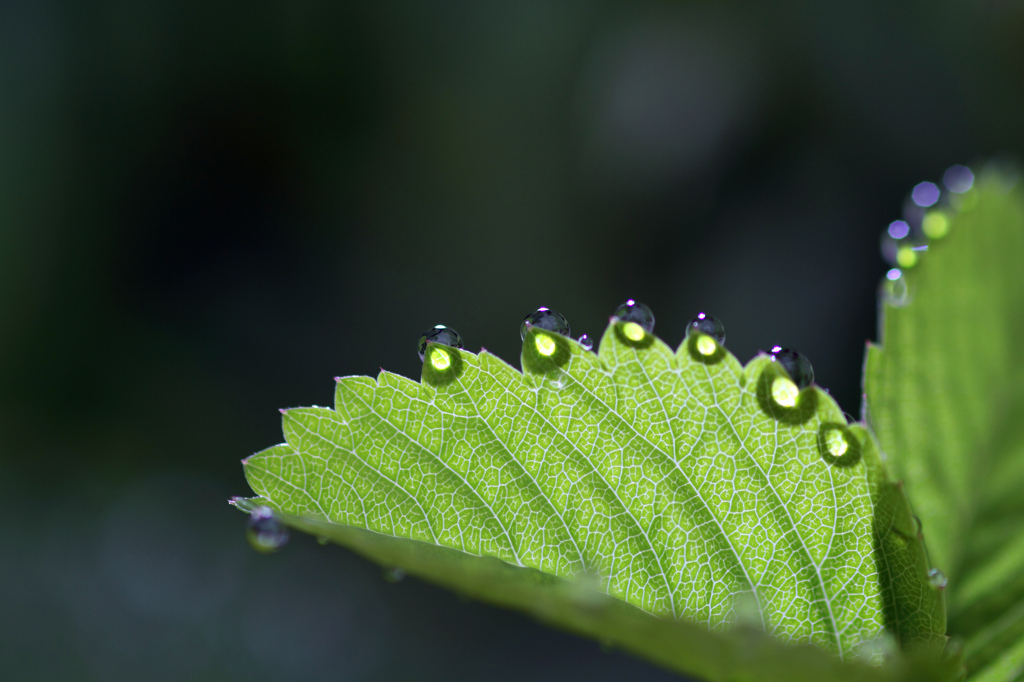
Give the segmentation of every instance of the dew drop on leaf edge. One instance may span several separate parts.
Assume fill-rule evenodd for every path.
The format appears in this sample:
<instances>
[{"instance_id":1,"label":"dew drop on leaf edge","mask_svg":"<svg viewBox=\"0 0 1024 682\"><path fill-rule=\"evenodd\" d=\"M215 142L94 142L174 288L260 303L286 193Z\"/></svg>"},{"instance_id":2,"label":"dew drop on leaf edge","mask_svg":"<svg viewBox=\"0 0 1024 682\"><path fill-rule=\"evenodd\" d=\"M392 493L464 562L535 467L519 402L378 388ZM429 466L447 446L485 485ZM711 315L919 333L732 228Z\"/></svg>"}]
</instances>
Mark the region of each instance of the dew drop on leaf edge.
<instances>
[{"instance_id":1,"label":"dew drop on leaf edge","mask_svg":"<svg viewBox=\"0 0 1024 682\"><path fill-rule=\"evenodd\" d=\"M879 286L879 294L883 301L893 307L900 308L907 306L911 301L911 292L909 284L905 275L901 269L897 268L892 268L883 277Z\"/></svg>"},{"instance_id":2,"label":"dew drop on leaf edge","mask_svg":"<svg viewBox=\"0 0 1024 682\"><path fill-rule=\"evenodd\" d=\"M588 351L593 350L594 346L594 341L590 338L588 334L584 333L579 337L578 341L583 348Z\"/></svg>"},{"instance_id":3,"label":"dew drop on leaf edge","mask_svg":"<svg viewBox=\"0 0 1024 682\"><path fill-rule=\"evenodd\" d=\"M929 583L933 588L941 590L945 588L947 584L947 577L939 568L931 568L928 573L928 579Z\"/></svg>"},{"instance_id":4,"label":"dew drop on leaf edge","mask_svg":"<svg viewBox=\"0 0 1024 682\"><path fill-rule=\"evenodd\" d=\"M726 330L724 324L716 318L705 313L701 312L689 322L686 332L687 336L695 332L703 333L713 338L720 344L724 344L726 339Z\"/></svg>"},{"instance_id":5,"label":"dew drop on leaf edge","mask_svg":"<svg viewBox=\"0 0 1024 682\"><path fill-rule=\"evenodd\" d=\"M813 367L808 359L797 351L779 346L775 346L771 349L770 356L772 361L778 363L787 373L798 389L802 389L810 385L814 380Z\"/></svg>"},{"instance_id":6,"label":"dew drop on leaf edge","mask_svg":"<svg viewBox=\"0 0 1024 682\"><path fill-rule=\"evenodd\" d=\"M424 361L428 343L432 343L444 345L460 349L463 348L463 340L456 330L442 325L436 325L436 326L424 332L421 336L418 343L418 353L420 361Z\"/></svg>"},{"instance_id":7,"label":"dew drop on leaf edge","mask_svg":"<svg viewBox=\"0 0 1024 682\"><path fill-rule=\"evenodd\" d=\"M251 547L261 553L269 553L277 551L286 545L289 539L289 533L287 527L282 524L269 507L261 506L252 511L246 525L246 537Z\"/></svg>"},{"instance_id":8,"label":"dew drop on leaf edge","mask_svg":"<svg viewBox=\"0 0 1024 682\"><path fill-rule=\"evenodd\" d=\"M636 324L645 332L649 334L653 333L655 322L654 314L648 306L633 299L629 299L615 310L614 316L623 322Z\"/></svg>"},{"instance_id":9,"label":"dew drop on leaf edge","mask_svg":"<svg viewBox=\"0 0 1024 682\"><path fill-rule=\"evenodd\" d=\"M545 307L540 307L535 311L527 315L522 322L520 330L521 340L525 340L529 328L532 327L551 331L567 337L571 337L571 331L570 326L566 318L556 311Z\"/></svg>"}]
</instances>

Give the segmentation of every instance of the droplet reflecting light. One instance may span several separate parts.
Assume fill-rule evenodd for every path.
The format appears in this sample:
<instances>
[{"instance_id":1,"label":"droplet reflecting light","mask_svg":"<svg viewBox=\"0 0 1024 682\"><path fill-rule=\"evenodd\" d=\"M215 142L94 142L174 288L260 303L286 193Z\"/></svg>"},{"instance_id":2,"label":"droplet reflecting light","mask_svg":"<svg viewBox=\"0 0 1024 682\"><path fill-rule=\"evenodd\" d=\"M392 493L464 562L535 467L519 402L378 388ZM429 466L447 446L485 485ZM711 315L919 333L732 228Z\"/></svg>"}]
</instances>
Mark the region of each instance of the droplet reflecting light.
<instances>
[{"instance_id":1,"label":"droplet reflecting light","mask_svg":"<svg viewBox=\"0 0 1024 682\"><path fill-rule=\"evenodd\" d=\"M633 323L641 327L641 329L647 333L653 333L655 323L655 319L653 313L649 307L630 298L627 302L618 307L614 314L619 320L628 323ZM643 338L642 334L638 339L632 340L638 340Z\"/></svg>"},{"instance_id":2,"label":"droplet reflecting light","mask_svg":"<svg viewBox=\"0 0 1024 682\"><path fill-rule=\"evenodd\" d=\"M645 330L640 324L633 322L628 322L623 325L623 332L626 337L632 341L637 342L642 341L646 334Z\"/></svg>"},{"instance_id":3,"label":"droplet reflecting light","mask_svg":"<svg viewBox=\"0 0 1024 682\"><path fill-rule=\"evenodd\" d=\"M704 333L696 340L696 348L701 355L710 356L716 352L718 347L714 339Z\"/></svg>"},{"instance_id":4,"label":"droplet reflecting light","mask_svg":"<svg viewBox=\"0 0 1024 682\"><path fill-rule=\"evenodd\" d=\"M559 313L546 307L540 307L539 309L530 314L525 317L521 325L521 339L525 340L529 327L534 327L554 332L569 337L571 333L570 325L565 317Z\"/></svg>"},{"instance_id":5,"label":"droplet reflecting light","mask_svg":"<svg viewBox=\"0 0 1024 682\"><path fill-rule=\"evenodd\" d=\"M556 352L557 348L556 344L553 338L546 334L537 334L535 337L535 346L540 354L546 357L550 357Z\"/></svg>"},{"instance_id":6,"label":"droplet reflecting light","mask_svg":"<svg viewBox=\"0 0 1024 682\"><path fill-rule=\"evenodd\" d=\"M578 341L584 349L589 351L593 349L594 345L594 341L585 333L579 337Z\"/></svg>"},{"instance_id":7,"label":"droplet reflecting light","mask_svg":"<svg viewBox=\"0 0 1024 682\"><path fill-rule=\"evenodd\" d=\"M796 405L799 395L799 389L795 383L786 377L778 377L773 380L771 391L773 400L780 405L784 407L791 408Z\"/></svg>"},{"instance_id":8,"label":"droplet reflecting light","mask_svg":"<svg viewBox=\"0 0 1024 682\"><path fill-rule=\"evenodd\" d=\"M770 356L772 361L777 363L785 369L789 377L798 389L802 389L813 383L814 377L813 367L808 359L797 351L779 346L775 346L771 349Z\"/></svg>"},{"instance_id":9,"label":"droplet reflecting light","mask_svg":"<svg viewBox=\"0 0 1024 682\"><path fill-rule=\"evenodd\" d=\"M439 348L435 348L431 355L431 363L436 370L443 371L447 369L451 366L451 357L449 353Z\"/></svg>"},{"instance_id":10,"label":"droplet reflecting light","mask_svg":"<svg viewBox=\"0 0 1024 682\"><path fill-rule=\"evenodd\" d=\"M841 457L848 451L849 445L843 433L837 429L833 429L828 431L825 436L826 448L833 457Z\"/></svg>"},{"instance_id":11,"label":"droplet reflecting light","mask_svg":"<svg viewBox=\"0 0 1024 682\"><path fill-rule=\"evenodd\" d=\"M880 285L880 294L884 302L893 307L900 308L904 307L911 302L911 292L910 287L902 270L894 268L887 272Z\"/></svg>"},{"instance_id":12,"label":"droplet reflecting light","mask_svg":"<svg viewBox=\"0 0 1024 682\"><path fill-rule=\"evenodd\" d=\"M425 356L428 344L430 343L443 345L461 349L464 345L461 337L457 331L444 325L437 325L422 334L418 343L418 352L421 362L425 360Z\"/></svg>"},{"instance_id":13,"label":"droplet reflecting light","mask_svg":"<svg viewBox=\"0 0 1024 682\"><path fill-rule=\"evenodd\" d=\"M251 547L260 553L270 553L281 549L289 541L289 533L287 527L278 519L270 508L265 506L260 506L252 511L246 526L246 537Z\"/></svg>"},{"instance_id":14,"label":"droplet reflecting light","mask_svg":"<svg viewBox=\"0 0 1024 682\"><path fill-rule=\"evenodd\" d=\"M938 568L931 568L928 573L928 579L929 583L933 588L941 590L945 588L948 582L946 575Z\"/></svg>"},{"instance_id":15,"label":"droplet reflecting light","mask_svg":"<svg viewBox=\"0 0 1024 682\"><path fill-rule=\"evenodd\" d=\"M695 318L691 320L687 327L687 336L694 332L699 332L714 338L719 344L724 344L726 339L726 332L724 324L714 317L701 311Z\"/></svg>"}]
</instances>

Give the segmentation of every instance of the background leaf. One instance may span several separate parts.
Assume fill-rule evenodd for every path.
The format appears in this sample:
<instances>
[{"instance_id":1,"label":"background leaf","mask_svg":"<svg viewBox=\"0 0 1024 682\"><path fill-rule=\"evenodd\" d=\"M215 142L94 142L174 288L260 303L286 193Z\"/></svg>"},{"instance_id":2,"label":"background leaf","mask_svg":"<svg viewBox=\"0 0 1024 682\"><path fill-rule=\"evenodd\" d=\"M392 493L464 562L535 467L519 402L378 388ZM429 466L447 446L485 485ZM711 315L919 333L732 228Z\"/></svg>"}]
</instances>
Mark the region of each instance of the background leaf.
<instances>
[{"instance_id":1,"label":"background leaf","mask_svg":"<svg viewBox=\"0 0 1024 682\"><path fill-rule=\"evenodd\" d=\"M1024 199L1012 176L989 169L968 193L952 196L950 205L940 209L950 222L949 236L932 242L920 265L905 273L909 298L895 307L890 299L883 302L882 344L868 347L865 384L869 419L895 472L906 481L907 493L923 526L933 561L949 578L950 633L966 637L966 663L973 672L991 664L993 668L978 679L1015 679L1024 668L1024 643L1016 643L1024 632L1024 477L1024 367L1021 357L1024 322Z\"/></svg>"},{"instance_id":2,"label":"background leaf","mask_svg":"<svg viewBox=\"0 0 1024 682\"><path fill-rule=\"evenodd\" d=\"M430 345L421 384L383 371L378 379L350 377L337 380L336 410L309 408L284 411L285 443L248 458L244 464L251 486L274 508L302 520L356 527L395 538L384 558L365 533L342 531L321 534L446 585L464 569L453 566L450 551L420 561L424 542L546 573L561 583L594 577L603 592L675 626L679 620L701 625L672 628L657 637L638 637L634 608L592 621L561 589L546 589L544 600L521 588L523 574L472 569L473 594L533 612L540 600L552 604L542 618L616 643L670 666L714 679L730 679L733 665L764 680L771 670L758 659L722 655L700 644L708 631L726 632L745 616L782 642L815 644L849 660L888 624L903 645L940 643L944 627L942 596L928 586L925 555L900 487L886 483L871 436L861 426L850 426L830 396L813 386L802 391L795 407L785 408L772 398L775 383L790 381L766 355L743 367L720 346L701 354L692 335L674 352L652 334L627 335L624 325L611 325L596 355L563 337L532 329L523 345L524 375L485 351L478 355ZM833 458L826 445L837 437L846 450ZM796 679L784 664L777 679ZM720 646L734 647L734 635L727 635Z\"/></svg>"}]
</instances>

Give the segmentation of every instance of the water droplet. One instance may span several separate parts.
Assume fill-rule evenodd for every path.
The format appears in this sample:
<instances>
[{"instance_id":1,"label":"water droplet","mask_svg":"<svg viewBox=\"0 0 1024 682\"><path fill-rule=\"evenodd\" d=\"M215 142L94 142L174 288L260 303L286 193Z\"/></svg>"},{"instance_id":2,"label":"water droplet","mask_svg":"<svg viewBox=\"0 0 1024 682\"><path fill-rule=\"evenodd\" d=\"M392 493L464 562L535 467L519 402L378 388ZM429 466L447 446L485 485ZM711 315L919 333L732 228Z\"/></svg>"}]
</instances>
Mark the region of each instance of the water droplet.
<instances>
[{"instance_id":1,"label":"water droplet","mask_svg":"<svg viewBox=\"0 0 1024 682\"><path fill-rule=\"evenodd\" d=\"M439 344L459 349L463 348L463 342L461 337L456 330L442 325L436 325L435 327L428 330L421 335L418 345L418 352L421 362L424 361L428 343ZM444 363L443 359L434 360L432 357L432 361ZM448 365L444 367L437 367L438 370L446 369ZM443 355L450 357L446 354Z\"/></svg>"},{"instance_id":2,"label":"water droplet","mask_svg":"<svg viewBox=\"0 0 1024 682\"><path fill-rule=\"evenodd\" d=\"M827 435L825 441L825 447L828 453L834 457L840 457L846 454L849 448L849 444L843 434L837 430L830 430Z\"/></svg>"},{"instance_id":3,"label":"water droplet","mask_svg":"<svg viewBox=\"0 0 1024 682\"><path fill-rule=\"evenodd\" d=\"M639 349L647 348L653 344L655 340L653 335L654 323L654 316L648 307L631 299L616 309L613 319L619 321L614 326L614 332L619 341L628 346Z\"/></svg>"},{"instance_id":4,"label":"water droplet","mask_svg":"<svg viewBox=\"0 0 1024 682\"><path fill-rule=\"evenodd\" d=\"M940 197L941 193L937 185L932 182L925 181L920 183L913 188L911 195L912 199L915 204L921 207L930 207L937 203Z\"/></svg>"},{"instance_id":5,"label":"water droplet","mask_svg":"<svg viewBox=\"0 0 1024 682\"><path fill-rule=\"evenodd\" d=\"M694 332L699 332L709 336L716 340L719 344L724 344L726 339L726 332L724 324L714 317L701 312L695 318L691 320L687 328L687 336ZM708 356L713 353L715 349L711 349L711 353L703 353Z\"/></svg>"},{"instance_id":6,"label":"water droplet","mask_svg":"<svg viewBox=\"0 0 1024 682\"><path fill-rule=\"evenodd\" d=\"M704 313L700 313L697 317L690 321L687 327L686 338L684 342L691 357L698 362L707 365L715 365L727 355L723 345L725 338L725 329L723 324L715 318Z\"/></svg>"},{"instance_id":7,"label":"water droplet","mask_svg":"<svg viewBox=\"0 0 1024 682\"><path fill-rule=\"evenodd\" d=\"M548 380L549 386L554 390L561 390L567 385L567 381L564 372L558 374L554 377Z\"/></svg>"},{"instance_id":8,"label":"water droplet","mask_svg":"<svg viewBox=\"0 0 1024 682\"><path fill-rule=\"evenodd\" d=\"M787 373L797 389L802 389L813 383L814 377L813 367L808 359L797 351L779 346L775 346L771 349L770 356L772 361L778 363Z\"/></svg>"},{"instance_id":9,"label":"water droplet","mask_svg":"<svg viewBox=\"0 0 1024 682\"><path fill-rule=\"evenodd\" d=\"M523 344L521 357L524 370L535 374L552 375L547 378L553 378L572 357L571 340L556 333L534 327L529 326Z\"/></svg>"},{"instance_id":10,"label":"water droplet","mask_svg":"<svg viewBox=\"0 0 1024 682\"><path fill-rule=\"evenodd\" d=\"M974 174L967 166L961 165L954 165L945 171L943 178L943 182L946 188L951 192L960 194L966 192L971 189L974 183Z\"/></svg>"},{"instance_id":11,"label":"water droplet","mask_svg":"<svg viewBox=\"0 0 1024 682\"><path fill-rule=\"evenodd\" d=\"M931 586L936 589L941 590L945 588L947 584L947 576L939 569L933 568L928 571L928 581Z\"/></svg>"},{"instance_id":12,"label":"water droplet","mask_svg":"<svg viewBox=\"0 0 1024 682\"><path fill-rule=\"evenodd\" d=\"M571 334L570 326L566 318L559 313L546 307L541 307L534 312L525 317L521 325L521 339L525 340L528 330L531 326L537 328L555 332L564 336L569 337Z\"/></svg>"},{"instance_id":13,"label":"water droplet","mask_svg":"<svg viewBox=\"0 0 1024 682\"><path fill-rule=\"evenodd\" d=\"M883 278L880 284L880 294L884 302L893 307L900 308L907 306L912 301L911 292L909 284L902 270L894 268L889 270Z\"/></svg>"},{"instance_id":14,"label":"water droplet","mask_svg":"<svg viewBox=\"0 0 1024 682\"><path fill-rule=\"evenodd\" d=\"M614 314L621 321L627 323L624 328L628 327L632 333L626 332L627 337L634 341L639 341L643 339L644 333L649 334L653 333L655 322L655 318L651 310L645 305L630 298L628 301L617 308ZM632 323L640 328L639 330L628 326Z\"/></svg>"},{"instance_id":15,"label":"water droplet","mask_svg":"<svg viewBox=\"0 0 1024 682\"><path fill-rule=\"evenodd\" d=\"M818 437L818 444L821 457L829 464L844 468L853 466L860 462L862 452L861 443L854 433L843 423L825 423L819 428Z\"/></svg>"},{"instance_id":16,"label":"water droplet","mask_svg":"<svg viewBox=\"0 0 1024 682\"><path fill-rule=\"evenodd\" d=\"M590 351L594 348L594 342L588 335L584 333L579 337L578 341L585 350Z\"/></svg>"},{"instance_id":17,"label":"water droplet","mask_svg":"<svg viewBox=\"0 0 1024 682\"><path fill-rule=\"evenodd\" d=\"M269 507L259 506L251 512L246 528L246 536L249 543L256 551L263 553L269 553L277 551L287 544L289 537L288 529L280 521Z\"/></svg>"},{"instance_id":18,"label":"water droplet","mask_svg":"<svg viewBox=\"0 0 1024 682\"><path fill-rule=\"evenodd\" d=\"M421 380L429 385L439 388L453 382L462 374L463 362L460 350L463 346L462 338L455 330L442 325L438 325L424 333L420 338L419 345L419 357L424 361Z\"/></svg>"},{"instance_id":19,"label":"water droplet","mask_svg":"<svg viewBox=\"0 0 1024 682\"><path fill-rule=\"evenodd\" d=\"M535 335L534 342L537 350L542 356L547 357L553 356L557 349L555 341L550 335L545 334Z\"/></svg>"},{"instance_id":20,"label":"water droplet","mask_svg":"<svg viewBox=\"0 0 1024 682\"><path fill-rule=\"evenodd\" d=\"M383 576L386 581L392 583L397 583L402 581L406 576L405 570L399 567L389 567L384 569Z\"/></svg>"},{"instance_id":21,"label":"water droplet","mask_svg":"<svg viewBox=\"0 0 1024 682\"><path fill-rule=\"evenodd\" d=\"M950 227L950 222L949 218L945 212L940 210L927 211L922 222L922 229L924 233L928 238L937 240L943 238L948 234Z\"/></svg>"},{"instance_id":22,"label":"water droplet","mask_svg":"<svg viewBox=\"0 0 1024 682\"><path fill-rule=\"evenodd\" d=\"M757 381L756 398L761 408L771 417L788 424L804 424L817 410L818 391L805 389L813 382L813 369L807 359L795 351L776 346L771 351L770 358L772 362L761 373Z\"/></svg>"}]
</instances>

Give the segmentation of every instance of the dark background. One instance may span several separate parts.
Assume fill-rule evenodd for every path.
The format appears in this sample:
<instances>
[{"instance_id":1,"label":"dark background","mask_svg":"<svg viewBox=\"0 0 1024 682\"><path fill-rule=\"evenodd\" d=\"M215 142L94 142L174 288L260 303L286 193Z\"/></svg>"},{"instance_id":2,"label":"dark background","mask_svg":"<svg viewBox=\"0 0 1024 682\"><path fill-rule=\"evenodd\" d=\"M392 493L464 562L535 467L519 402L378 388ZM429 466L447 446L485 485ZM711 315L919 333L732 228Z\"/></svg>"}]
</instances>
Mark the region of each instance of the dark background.
<instances>
[{"instance_id":1,"label":"dark background","mask_svg":"<svg viewBox=\"0 0 1024 682\"><path fill-rule=\"evenodd\" d=\"M278 407L331 403L335 375L375 373L380 366L417 377L416 338L439 321L459 329L472 351L482 346L517 362L519 320L541 304L568 316L576 333L600 334L611 311L629 296L647 302L658 316L657 333L675 345L692 315L703 309L726 322L729 346L743 361L778 342L802 350L845 411L858 414L863 343L874 336L879 235L916 181L939 178L948 165L1024 150L1024 7L1015 2L861 2L839 10L812 3L530 1L421 3L0 0L0 511L0 677L13 680L465 680L670 679L642 662L410 579L391 585L374 565L301 536L273 557L255 555L243 540L244 517L226 505L229 495L250 493L238 460L281 440Z\"/></svg>"}]
</instances>

